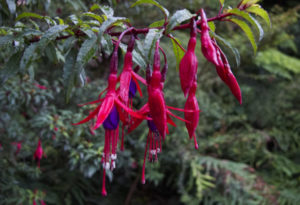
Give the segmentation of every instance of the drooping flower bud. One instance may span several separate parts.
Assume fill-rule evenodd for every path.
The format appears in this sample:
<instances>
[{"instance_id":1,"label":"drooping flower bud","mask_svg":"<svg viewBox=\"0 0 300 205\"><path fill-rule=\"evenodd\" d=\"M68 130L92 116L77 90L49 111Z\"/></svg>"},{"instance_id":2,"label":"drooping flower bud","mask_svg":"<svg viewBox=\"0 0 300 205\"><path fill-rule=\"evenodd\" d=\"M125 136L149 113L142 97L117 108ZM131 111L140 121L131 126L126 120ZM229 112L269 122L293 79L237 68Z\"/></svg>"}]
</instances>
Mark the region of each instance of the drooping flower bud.
<instances>
[{"instance_id":1,"label":"drooping flower bud","mask_svg":"<svg viewBox=\"0 0 300 205\"><path fill-rule=\"evenodd\" d=\"M197 42L196 37L197 32L196 23L194 19L192 19L191 26L191 36L188 44L188 48L187 51L181 61L179 67L179 73L180 77L181 87L184 93L185 98L186 97L192 85L194 77L195 76L197 72L198 62L195 52L196 42Z\"/></svg>"},{"instance_id":2,"label":"drooping flower bud","mask_svg":"<svg viewBox=\"0 0 300 205\"><path fill-rule=\"evenodd\" d=\"M41 144L41 140L39 139L37 147L34 154L34 158L37 163L38 167L40 167L40 162L42 158L44 152L43 151L42 145Z\"/></svg>"},{"instance_id":3,"label":"drooping flower bud","mask_svg":"<svg viewBox=\"0 0 300 205\"><path fill-rule=\"evenodd\" d=\"M212 42L212 40L209 34L209 27L207 21L206 15L203 9L200 10L201 20L201 25L200 23L201 29L201 46L202 52L206 59L210 62L217 66L219 65L219 62L218 62L216 50Z\"/></svg>"},{"instance_id":4,"label":"drooping flower bud","mask_svg":"<svg viewBox=\"0 0 300 205\"><path fill-rule=\"evenodd\" d=\"M185 119L187 122L185 123L189 134L189 138L191 139L194 138L194 140L195 148L198 149L198 144L197 144L195 132L198 125L199 119L199 115L200 111L196 96L195 97L197 87L197 83L195 79L190 90L189 91L189 95L185 104L184 110L195 111L193 112L186 112L184 113Z\"/></svg>"}]
</instances>

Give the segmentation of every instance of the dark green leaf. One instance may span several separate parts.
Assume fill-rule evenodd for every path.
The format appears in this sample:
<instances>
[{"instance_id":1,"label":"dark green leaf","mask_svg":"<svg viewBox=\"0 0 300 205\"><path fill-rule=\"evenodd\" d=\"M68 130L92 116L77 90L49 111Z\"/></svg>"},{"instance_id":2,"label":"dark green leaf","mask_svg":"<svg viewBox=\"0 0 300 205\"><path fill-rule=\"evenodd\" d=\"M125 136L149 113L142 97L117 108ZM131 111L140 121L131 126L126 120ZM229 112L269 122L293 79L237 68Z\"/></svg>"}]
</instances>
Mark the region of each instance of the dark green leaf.
<instances>
[{"instance_id":1,"label":"dark green leaf","mask_svg":"<svg viewBox=\"0 0 300 205\"><path fill-rule=\"evenodd\" d=\"M40 42L35 42L37 43L34 43L27 47L24 52L22 58L20 62L20 69L23 70L27 67L31 59L34 57L36 49L38 48L38 43Z\"/></svg>"},{"instance_id":2,"label":"dark green leaf","mask_svg":"<svg viewBox=\"0 0 300 205\"><path fill-rule=\"evenodd\" d=\"M63 70L63 74L64 84L66 91L66 101L68 104L72 89L74 86L76 77L78 72L75 67L77 52L73 47L68 53L65 58L66 59L65 62Z\"/></svg>"},{"instance_id":3,"label":"dark green leaf","mask_svg":"<svg viewBox=\"0 0 300 205\"><path fill-rule=\"evenodd\" d=\"M119 17L113 17L111 18L110 18L106 21L100 26L98 36L101 38L103 34L109 27L118 22L125 22L129 20L127 18Z\"/></svg>"},{"instance_id":4,"label":"dark green leaf","mask_svg":"<svg viewBox=\"0 0 300 205\"><path fill-rule=\"evenodd\" d=\"M131 7L134 7L141 4L150 4L154 5L160 9L161 9L167 19L169 15L169 11L166 9L161 5L157 2L153 0L138 0L138 1L131 5Z\"/></svg>"},{"instance_id":5,"label":"dark green leaf","mask_svg":"<svg viewBox=\"0 0 300 205\"><path fill-rule=\"evenodd\" d=\"M15 14L16 11L16 7L15 0L6 0L7 4L11 14Z\"/></svg>"},{"instance_id":6,"label":"dark green leaf","mask_svg":"<svg viewBox=\"0 0 300 205\"><path fill-rule=\"evenodd\" d=\"M7 35L5 36L0 36L0 47L3 47L7 45L7 44L11 44L15 38L13 35Z\"/></svg>"},{"instance_id":7,"label":"dark green leaf","mask_svg":"<svg viewBox=\"0 0 300 205\"><path fill-rule=\"evenodd\" d=\"M105 53L106 55L110 55L112 53L113 49L113 45L111 36L107 34L103 34L103 35L100 42L101 44L102 49Z\"/></svg>"},{"instance_id":8,"label":"dark green leaf","mask_svg":"<svg viewBox=\"0 0 300 205\"><path fill-rule=\"evenodd\" d=\"M167 26L166 33L170 33L173 28L182 22L192 18L193 16L187 9L183 9L183 10L176 11L172 17L171 18L168 25Z\"/></svg>"},{"instance_id":9,"label":"dark green leaf","mask_svg":"<svg viewBox=\"0 0 300 205\"><path fill-rule=\"evenodd\" d=\"M146 36L144 43L144 52L146 59L147 63L150 63L153 58L154 50L156 41L161 38L162 34L162 31L157 29L150 29L150 30Z\"/></svg>"},{"instance_id":10,"label":"dark green leaf","mask_svg":"<svg viewBox=\"0 0 300 205\"><path fill-rule=\"evenodd\" d=\"M39 42L39 47L43 49L50 41L55 40L55 39L58 35L58 34L64 30L69 26L65 25L57 25L55 26L54 26L48 29L43 36L42 36L40 41Z\"/></svg>"},{"instance_id":11,"label":"dark green leaf","mask_svg":"<svg viewBox=\"0 0 300 205\"><path fill-rule=\"evenodd\" d=\"M100 8L101 10L108 18L113 17L114 13L114 11L111 7L107 6L101 6Z\"/></svg>"},{"instance_id":12,"label":"dark green leaf","mask_svg":"<svg viewBox=\"0 0 300 205\"><path fill-rule=\"evenodd\" d=\"M11 56L2 69L0 69L0 84L2 84L10 77L11 77L16 74L19 68L19 63L22 56L22 54L20 51L19 53L15 53L15 54Z\"/></svg>"},{"instance_id":13,"label":"dark green leaf","mask_svg":"<svg viewBox=\"0 0 300 205\"><path fill-rule=\"evenodd\" d=\"M256 55L257 47L253 33L251 29L248 25L248 24L243 21L238 19L233 18L229 20L236 24L244 31L250 42L253 48L254 51L254 55L255 53Z\"/></svg>"}]
</instances>

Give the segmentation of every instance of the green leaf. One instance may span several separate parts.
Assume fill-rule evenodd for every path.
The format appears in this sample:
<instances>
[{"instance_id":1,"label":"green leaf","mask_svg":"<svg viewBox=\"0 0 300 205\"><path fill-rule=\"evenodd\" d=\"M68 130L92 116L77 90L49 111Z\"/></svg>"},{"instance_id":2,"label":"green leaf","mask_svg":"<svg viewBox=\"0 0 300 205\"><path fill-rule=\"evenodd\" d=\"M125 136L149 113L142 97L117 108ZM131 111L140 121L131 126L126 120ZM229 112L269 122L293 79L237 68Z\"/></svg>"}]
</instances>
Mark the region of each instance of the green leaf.
<instances>
[{"instance_id":1,"label":"green leaf","mask_svg":"<svg viewBox=\"0 0 300 205\"><path fill-rule=\"evenodd\" d=\"M146 68L146 66L147 66L145 61L143 57L140 53L135 50L133 50L132 54L133 58L133 62L140 66L142 68ZM120 47L124 53L125 53L127 49L127 45L126 45L122 43L121 42Z\"/></svg>"},{"instance_id":2,"label":"green leaf","mask_svg":"<svg viewBox=\"0 0 300 205\"><path fill-rule=\"evenodd\" d=\"M34 43L27 47L24 52L20 62L20 69L24 71L27 67L31 59L34 57L36 49L38 48L38 43L40 42L35 42L37 43Z\"/></svg>"},{"instance_id":3,"label":"green leaf","mask_svg":"<svg viewBox=\"0 0 300 205\"><path fill-rule=\"evenodd\" d=\"M214 32L215 32L216 27L215 26L214 22L212 21L207 23L209 24L208 25L211 31Z\"/></svg>"},{"instance_id":4,"label":"green leaf","mask_svg":"<svg viewBox=\"0 0 300 205\"><path fill-rule=\"evenodd\" d=\"M74 87L75 83L76 76L78 72L76 69L75 64L77 53L75 48L72 48L67 54L65 58L66 59L65 62L63 70L63 74L64 84L66 91L66 96L65 94L66 100L67 104L68 103L71 95L72 88Z\"/></svg>"},{"instance_id":5,"label":"green leaf","mask_svg":"<svg viewBox=\"0 0 300 205\"><path fill-rule=\"evenodd\" d=\"M0 36L0 47L3 47L7 45L12 43L14 39L15 40L16 39L15 36L11 35L7 35L5 36Z\"/></svg>"},{"instance_id":6,"label":"green leaf","mask_svg":"<svg viewBox=\"0 0 300 205\"><path fill-rule=\"evenodd\" d=\"M269 27L271 27L271 22L268 14L264 9L260 7L261 6L256 4L254 5L253 5L245 10L248 12L253 13L263 18Z\"/></svg>"},{"instance_id":7,"label":"green leaf","mask_svg":"<svg viewBox=\"0 0 300 205\"><path fill-rule=\"evenodd\" d=\"M244 31L250 42L253 48L254 52L254 54L256 54L257 48L257 47L253 33L251 29L248 25L248 24L241 20L233 18L231 18L230 21L236 24Z\"/></svg>"},{"instance_id":8,"label":"green leaf","mask_svg":"<svg viewBox=\"0 0 300 205\"><path fill-rule=\"evenodd\" d=\"M171 18L168 25L167 26L166 32L167 34L170 33L173 28L182 22L192 18L194 15L191 14L187 9L183 9L183 10L176 11L172 17Z\"/></svg>"},{"instance_id":9,"label":"green leaf","mask_svg":"<svg viewBox=\"0 0 300 205\"><path fill-rule=\"evenodd\" d=\"M153 58L154 50L156 41L161 38L162 34L162 31L157 29L150 29L148 33L145 38L144 45L144 52L146 59L147 63L150 63Z\"/></svg>"},{"instance_id":10,"label":"green leaf","mask_svg":"<svg viewBox=\"0 0 300 205\"><path fill-rule=\"evenodd\" d=\"M102 7L98 4L94 4L90 7L89 11L93 11L101 8Z\"/></svg>"},{"instance_id":11,"label":"green leaf","mask_svg":"<svg viewBox=\"0 0 300 205\"><path fill-rule=\"evenodd\" d=\"M153 0L138 0L138 1L131 5L131 7L134 7L141 4L150 4L154 5L160 9L161 9L164 14L165 18L168 18L169 14L169 11L166 9L161 5L157 2Z\"/></svg>"},{"instance_id":12,"label":"green leaf","mask_svg":"<svg viewBox=\"0 0 300 205\"><path fill-rule=\"evenodd\" d=\"M107 6L101 6L100 8L101 10L108 18L113 17L114 13L114 11L111 7Z\"/></svg>"},{"instance_id":13,"label":"green leaf","mask_svg":"<svg viewBox=\"0 0 300 205\"><path fill-rule=\"evenodd\" d=\"M11 56L2 69L0 69L0 85L1 85L9 78L15 75L17 72L19 68L19 63L22 56L22 52L18 52L20 53L15 53L15 54Z\"/></svg>"},{"instance_id":14,"label":"green leaf","mask_svg":"<svg viewBox=\"0 0 300 205\"><path fill-rule=\"evenodd\" d=\"M261 26L256 19L255 19L248 13L244 11L242 11L237 8L233 9L228 10L228 13L231 13L241 17L248 21L251 25L255 27L259 35L259 41L263 38L264 32Z\"/></svg>"},{"instance_id":15,"label":"green leaf","mask_svg":"<svg viewBox=\"0 0 300 205\"><path fill-rule=\"evenodd\" d=\"M230 50L233 55L235 59L236 64L237 68L240 64L240 55L238 49L237 49L233 47L232 46L229 42L220 36L214 33L212 33L213 37L224 46Z\"/></svg>"},{"instance_id":16,"label":"green leaf","mask_svg":"<svg viewBox=\"0 0 300 205\"><path fill-rule=\"evenodd\" d=\"M101 39L101 37L106 30L111 26L116 23L121 22L128 22L128 19L127 18L119 17L114 17L110 18L103 23L100 27L99 30L98 35Z\"/></svg>"},{"instance_id":17,"label":"green leaf","mask_svg":"<svg viewBox=\"0 0 300 205\"><path fill-rule=\"evenodd\" d=\"M11 14L15 14L16 10L16 7L15 0L6 0L7 5Z\"/></svg>"},{"instance_id":18,"label":"green leaf","mask_svg":"<svg viewBox=\"0 0 300 205\"><path fill-rule=\"evenodd\" d=\"M87 16L97 20L99 23L102 23L103 21L102 17L98 15L91 12L86 12L81 15L83 16Z\"/></svg>"},{"instance_id":19,"label":"green leaf","mask_svg":"<svg viewBox=\"0 0 300 205\"><path fill-rule=\"evenodd\" d=\"M23 18L34 18L43 19L43 16L39 15L35 13L27 12L23 12L23 13L19 15L16 19L16 21L18 21Z\"/></svg>"},{"instance_id":20,"label":"green leaf","mask_svg":"<svg viewBox=\"0 0 300 205\"><path fill-rule=\"evenodd\" d=\"M176 69L177 71L179 69L179 65L185 53L178 44L177 44L178 42L181 46L181 42L179 41L180 40L174 37L174 39L170 38L172 42L173 47L173 51L176 59ZM176 44L175 39L177 42Z\"/></svg>"},{"instance_id":21,"label":"green leaf","mask_svg":"<svg viewBox=\"0 0 300 205\"><path fill-rule=\"evenodd\" d=\"M100 42L102 49L105 53L106 55L110 55L112 53L113 49L113 45L111 36L107 34L103 34L102 38L101 38Z\"/></svg>"},{"instance_id":22,"label":"green leaf","mask_svg":"<svg viewBox=\"0 0 300 205\"><path fill-rule=\"evenodd\" d=\"M160 27L164 25L164 21L166 20L161 20L157 21L153 23L148 26L150 28L156 27Z\"/></svg>"},{"instance_id":23,"label":"green leaf","mask_svg":"<svg viewBox=\"0 0 300 205\"><path fill-rule=\"evenodd\" d=\"M241 5L250 4L248 5L254 4L262 0L243 0L241 4Z\"/></svg>"},{"instance_id":24,"label":"green leaf","mask_svg":"<svg viewBox=\"0 0 300 205\"><path fill-rule=\"evenodd\" d=\"M81 73L82 68L94 55L96 51L97 46L96 42L97 40L97 36L94 34L92 38L86 39L79 50L76 60L76 67Z\"/></svg>"},{"instance_id":25,"label":"green leaf","mask_svg":"<svg viewBox=\"0 0 300 205\"><path fill-rule=\"evenodd\" d=\"M220 3L223 7L224 3L225 0L219 0Z\"/></svg>"},{"instance_id":26,"label":"green leaf","mask_svg":"<svg viewBox=\"0 0 300 205\"><path fill-rule=\"evenodd\" d=\"M42 49L45 46L51 41L55 40L55 39L58 35L58 34L64 30L69 26L65 25L57 25L55 26L54 26L48 29L45 33L41 38L39 42L39 45Z\"/></svg>"}]
</instances>

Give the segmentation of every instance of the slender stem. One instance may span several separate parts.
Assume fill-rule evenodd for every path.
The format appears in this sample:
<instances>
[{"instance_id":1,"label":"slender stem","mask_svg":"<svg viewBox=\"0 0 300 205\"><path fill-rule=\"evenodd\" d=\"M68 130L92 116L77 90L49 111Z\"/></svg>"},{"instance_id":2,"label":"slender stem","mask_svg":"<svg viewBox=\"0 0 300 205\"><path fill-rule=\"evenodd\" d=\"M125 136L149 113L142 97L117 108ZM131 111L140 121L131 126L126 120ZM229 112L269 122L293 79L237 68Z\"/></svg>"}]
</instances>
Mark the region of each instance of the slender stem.
<instances>
[{"instance_id":1,"label":"slender stem","mask_svg":"<svg viewBox=\"0 0 300 205\"><path fill-rule=\"evenodd\" d=\"M175 43L185 52L187 51L182 47L181 43L180 45L179 43L172 35L168 34L167 37L172 38L170 39L174 40ZM199 32L199 31L198 30L198 32ZM201 32L201 31L200 30L200 32Z\"/></svg>"}]
</instances>

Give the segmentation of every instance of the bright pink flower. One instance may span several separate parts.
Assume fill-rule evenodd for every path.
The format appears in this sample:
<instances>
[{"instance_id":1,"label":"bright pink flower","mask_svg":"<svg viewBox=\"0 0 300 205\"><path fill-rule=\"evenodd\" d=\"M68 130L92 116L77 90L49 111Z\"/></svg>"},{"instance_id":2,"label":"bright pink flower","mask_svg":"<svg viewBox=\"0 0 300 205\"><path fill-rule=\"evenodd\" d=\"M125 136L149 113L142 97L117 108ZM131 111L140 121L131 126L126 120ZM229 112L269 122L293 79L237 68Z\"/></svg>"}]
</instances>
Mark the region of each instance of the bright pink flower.
<instances>
[{"instance_id":1,"label":"bright pink flower","mask_svg":"<svg viewBox=\"0 0 300 205\"><path fill-rule=\"evenodd\" d=\"M34 199L33 201L33 205L37 205L36 201Z\"/></svg>"},{"instance_id":2,"label":"bright pink flower","mask_svg":"<svg viewBox=\"0 0 300 205\"><path fill-rule=\"evenodd\" d=\"M192 19L192 24L190 40L189 39L188 47L187 51L181 61L179 67L179 73L180 77L181 87L184 93L185 98L186 97L192 85L195 76L197 72L198 62L197 58L195 54L195 49L197 40L196 38L197 30L196 23L194 19Z\"/></svg>"},{"instance_id":3,"label":"bright pink flower","mask_svg":"<svg viewBox=\"0 0 300 205\"><path fill-rule=\"evenodd\" d=\"M199 115L200 111L196 96L195 97L197 87L197 83L198 82L194 81L192 86L190 90L189 91L189 95L184 108L186 110L192 110L195 112L186 112L184 113L185 119L189 122L186 122L186 127L188 131L190 139L194 138L194 140L195 148L198 149L198 145L196 139L195 131L198 125L199 119Z\"/></svg>"},{"instance_id":4,"label":"bright pink flower","mask_svg":"<svg viewBox=\"0 0 300 205\"><path fill-rule=\"evenodd\" d=\"M34 154L34 158L36 161L39 168L40 166L40 162L44 153L43 150L41 143L41 140L39 139L37 147Z\"/></svg>"},{"instance_id":5,"label":"bright pink flower","mask_svg":"<svg viewBox=\"0 0 300 205\"><path fill-rule=\"evenodd\" d=\"M40 200L41 205L46 205L46 203L42 200Z\"/></svg>"},{"instance_id":6,"label":"bright pink flower","mask_svg":"<svg viewBox=\"0 0 300 205\"><path fill-rule=\"evenodd\" d=\"M202 52L206 59L215 65L218 66L219 64L217 57L217 55L216 50L214 46L211 38L209 32L209 27L207 21L206 15L203 9L200 10L201 18L201 25L200 23L201 29L201 46Z\"/></svg>"},{"instance_id":7,"label":"bright pink flower","mask_svg":"<svg viewBox=\"0 0 300 205\"><path fill-rule=\"evenodd\" d=\"M44 90L48 88L44 86L37 83L34 83L35 86L40 89L43 90Z\"/></svg>"}]
</instances>

